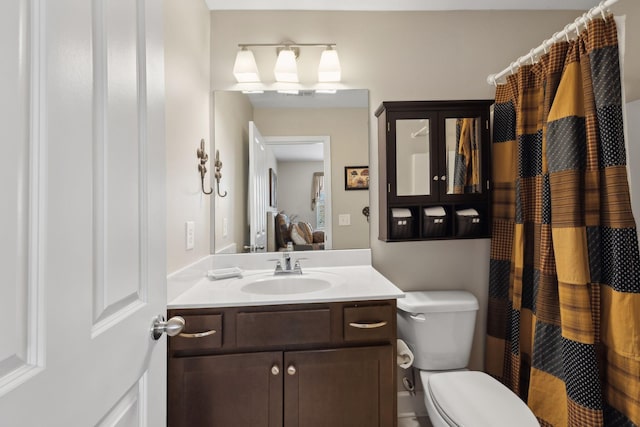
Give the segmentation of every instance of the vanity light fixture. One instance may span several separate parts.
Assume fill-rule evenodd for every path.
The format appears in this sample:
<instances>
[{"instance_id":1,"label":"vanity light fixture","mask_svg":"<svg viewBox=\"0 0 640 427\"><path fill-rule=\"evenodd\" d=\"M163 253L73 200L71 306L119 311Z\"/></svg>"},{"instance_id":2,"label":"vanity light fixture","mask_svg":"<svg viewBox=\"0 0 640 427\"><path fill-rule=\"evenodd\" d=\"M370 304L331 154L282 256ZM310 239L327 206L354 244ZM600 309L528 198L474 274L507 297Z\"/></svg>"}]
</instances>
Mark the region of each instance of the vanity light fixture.
<instances>
[{"instance_id":1,"label":"vanity light fixture","mask_svg":"<svg viewBox=\"0 0 640 427\"><path fill-rule=\"evenodd\" d=\"M299 82L297 67L298 50L289 46L277 49L279 51L274 69L274 73L276 81L281 82L295 83Z\"/></svg>"},{"instance_id":2,"label":"vanity light fixture","mask_svg":"<svg viewBox=\"0 0 640 427\"><path fill-rule=\"evenodd\" d=\"M247 47L242 47L240 51L238 51L234 65L233 73L237 81L241 83L260 82L259 74L255 58L252 51L245 48Z\"/></svg>"},{"instance_id":3,"label":"vanity light fixture","mask_svg":"<svg viewBox=\"0 0 640 427\"><path fill-rule=\"evenodd\" d=\"M326 49L322 53L318 70L318 82L339 82L341 78L341 68L337 52L333 45L328 45Z\"/></svg>"},{"instance_id":4,"label":"vanity light fixture","mask_svg":"<svg viewBox=\"0 0 640 427\"><path fill-rule=\"evenodd\" d=\"M318 82L339 82L341 79L341 68L336 49L335 43L306 43L300 44L292 42L253 44L238 44L240 49L237 53L236 59L234 64L233 73L236 79L240 83L245 83L260 82L258 68L252 51L247 48L266 47L276 47L277 58L274 69L275 80L278 82L295 83L299 82L297 66L297 60L299 56L301 47L320 47L325 48L321 55L318 71Z\"/></svg>"}]
</instances>

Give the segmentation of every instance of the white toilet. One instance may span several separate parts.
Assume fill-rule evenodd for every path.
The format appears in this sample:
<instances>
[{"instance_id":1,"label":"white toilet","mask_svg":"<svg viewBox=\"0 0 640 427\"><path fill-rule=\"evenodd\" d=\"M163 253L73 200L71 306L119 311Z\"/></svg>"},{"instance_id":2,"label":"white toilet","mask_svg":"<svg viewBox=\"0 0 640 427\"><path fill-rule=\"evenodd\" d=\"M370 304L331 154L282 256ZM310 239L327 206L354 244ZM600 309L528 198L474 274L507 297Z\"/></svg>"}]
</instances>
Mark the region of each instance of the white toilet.
<instances>
[{"instance_id":1,"label":"white toilet","mask_svg":"<svg viewBox=\"0 0 640 427\"><path fill-rule=\"evenodd\" d=\"M422 292L405 292L405 298L397 300L398 314L398 336L407 343L414 355L413 366L418 369L425 391L425 401L430 420L434 427L464 426L469 427L539 427L538 421L523 401L506 387L486 373L466 370L469 359L474 330L478 301L472 294L464 291L426 291Z\"/></svg>"}]
</instances>

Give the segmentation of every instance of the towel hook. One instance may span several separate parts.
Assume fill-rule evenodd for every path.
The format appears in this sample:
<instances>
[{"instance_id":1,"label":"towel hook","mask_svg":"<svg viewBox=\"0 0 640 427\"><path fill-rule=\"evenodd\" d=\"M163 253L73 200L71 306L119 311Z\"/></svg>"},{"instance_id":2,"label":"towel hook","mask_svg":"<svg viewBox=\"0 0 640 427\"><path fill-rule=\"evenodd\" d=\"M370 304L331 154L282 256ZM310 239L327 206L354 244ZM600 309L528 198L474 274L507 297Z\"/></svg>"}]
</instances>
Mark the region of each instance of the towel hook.
<instances>
[{"instance_id":1,"label":"towel hook","mask_svg":"<svg viewBox=\"0 0 640 427\"><path fill-rule=\"evenodd\" d=\"M204 180L206 172L207 172L206 163L208 160L208 155L205 151L205 140L201 138L200 147L197 151L197 156L200 161L198 165L198 170L201 176L202 191L205 195L209 195L213 193L213 189L212 188L207 192L204 187Z\"/></svg>"},{"instance_id":2,"label":"towel hook","mask_svg":"<svg viewBox=\"0 0 640 427\"><path fill-rule=\"evenodd\" d=\"M224 194L220 194L220 181L222 177L221 170L222 166L222 162L220 161L219 154L219 150L216 150L214 165L215 168L214 177L216 181L216 190L219 197L226 197L227 195L227 191L225 190Z\"/></svg>"}]
</instances>

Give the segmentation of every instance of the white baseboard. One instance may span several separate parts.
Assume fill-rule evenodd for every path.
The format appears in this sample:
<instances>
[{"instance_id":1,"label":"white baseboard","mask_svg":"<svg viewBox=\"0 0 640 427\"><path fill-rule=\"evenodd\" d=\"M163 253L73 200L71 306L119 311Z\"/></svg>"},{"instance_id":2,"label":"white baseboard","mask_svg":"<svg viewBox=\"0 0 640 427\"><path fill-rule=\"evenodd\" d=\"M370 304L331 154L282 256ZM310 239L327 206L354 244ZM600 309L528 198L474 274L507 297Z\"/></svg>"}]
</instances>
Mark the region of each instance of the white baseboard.
<instances>
[{"instance_id":1,"label":"white baseboard","mask_svg":"<svg viewBox=\"0 0 640 427\"><path fill-rule=\"evenodd\" d=\"M398 417L420 417L427 416L427 412L424 400L425 396L423 391L416 392L413 396L407 391L400 391L398 394Z\"/></svg>"}]
</instances>

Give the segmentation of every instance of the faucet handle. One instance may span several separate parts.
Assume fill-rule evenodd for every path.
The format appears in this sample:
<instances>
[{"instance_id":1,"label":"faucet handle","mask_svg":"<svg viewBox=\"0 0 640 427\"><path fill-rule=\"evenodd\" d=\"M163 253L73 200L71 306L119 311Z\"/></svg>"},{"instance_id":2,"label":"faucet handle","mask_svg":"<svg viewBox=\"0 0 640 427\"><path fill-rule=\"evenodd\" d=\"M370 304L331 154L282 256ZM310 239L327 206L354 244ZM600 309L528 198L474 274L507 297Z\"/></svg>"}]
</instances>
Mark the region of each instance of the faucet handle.
<instances>
[{"instance_id":1,"label":"faucet handle","mask_svg":"<svg viewBox=\"0 0 640 427\"><path fill-rule=\"evenodd\" d=\"M295 261L294 267L294 271L299 273L302 274L302 271L300 263L301 260L305 260L309 258L307 258L301 257L303 258L297 258Z\"/></svg>"}]
</instances>

